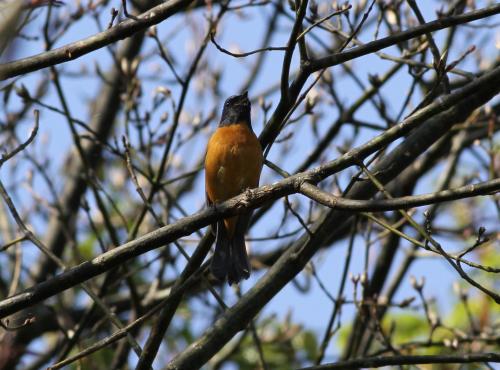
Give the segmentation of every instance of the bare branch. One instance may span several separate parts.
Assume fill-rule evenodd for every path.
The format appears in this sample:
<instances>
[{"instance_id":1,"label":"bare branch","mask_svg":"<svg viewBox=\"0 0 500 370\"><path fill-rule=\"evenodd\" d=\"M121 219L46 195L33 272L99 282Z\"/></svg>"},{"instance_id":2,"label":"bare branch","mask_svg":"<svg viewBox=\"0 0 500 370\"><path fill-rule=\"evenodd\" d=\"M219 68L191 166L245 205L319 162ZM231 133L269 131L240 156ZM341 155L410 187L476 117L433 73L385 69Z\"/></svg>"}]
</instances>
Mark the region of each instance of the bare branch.
<instances>
[{"instance_id":1,"label":"bare branch","mask_svg":"<svg viewBox=\"0 0 500 370\"><path fill-rule=\"evenodd\" d=\"M496 363L500 362L500 355L493 353L469 353L471 354L457 355L438 355L416 356L399 356L383 357L367 358L344 361L341 361L337 363L301 368L300 370L312 370L357 369L361 367L365 367L376 368L386 366L397 365L440 364L466 363L485 362L491 362Z\"/></svg>"},{"instance_id":2,"label":"bare branch","mask_svg":"<svg viewBox=\"0 0 500 370\"><path fill-rule=\"evenodd\" d=\"M174 0L173 2L163 3L149 10L137 17L137 20L130 19L114 26L107 30L85 39L71 43L59 48L30 57L1 65L0 66L0 80L2 80L51 66L70 61L115 42L126 38L153 25L160 23L172 15L187 7L195 5L195 0Z\"/></svg>"},{"instance_id":3,"label":"bare branch","mask_svg":"<svg viewBox=\"0 0 500 370\"><path fill-rule=\"evenodd\" d=\"M9 153L3 153L1 158L0 159L0 168L1 168L3 164L20 152L24 150L34 139L35 138L38 131L39 125L39 112L38 110L34 110L35 120L34 126L32 129L28 138L25 142L21 144Z\"/></svg>"}]
</instances>

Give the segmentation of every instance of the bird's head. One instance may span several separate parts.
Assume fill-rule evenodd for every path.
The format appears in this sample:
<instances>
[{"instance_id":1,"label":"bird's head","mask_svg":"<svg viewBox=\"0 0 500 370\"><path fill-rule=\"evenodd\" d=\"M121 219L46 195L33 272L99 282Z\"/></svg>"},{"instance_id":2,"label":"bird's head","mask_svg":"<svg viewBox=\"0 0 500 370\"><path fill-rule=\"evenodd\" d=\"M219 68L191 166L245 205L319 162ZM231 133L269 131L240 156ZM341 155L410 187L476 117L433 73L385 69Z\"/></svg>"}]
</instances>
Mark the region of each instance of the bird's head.
<instances>
[{"instance_id":1,"label":"bird's head","mask_svg":"<svg viewBox=\"0 0 500 370\"><path fill-rule=\"evenodd\" d=\"M225 101L221 118L220 126L226 126L234 124L239 124L243 123L248 124L251 128L251 117L250 119L251 103L248 98L248 94L246 90L243 94L239 95L235 95L230 97Z\"/></svg>"}]
</instances>

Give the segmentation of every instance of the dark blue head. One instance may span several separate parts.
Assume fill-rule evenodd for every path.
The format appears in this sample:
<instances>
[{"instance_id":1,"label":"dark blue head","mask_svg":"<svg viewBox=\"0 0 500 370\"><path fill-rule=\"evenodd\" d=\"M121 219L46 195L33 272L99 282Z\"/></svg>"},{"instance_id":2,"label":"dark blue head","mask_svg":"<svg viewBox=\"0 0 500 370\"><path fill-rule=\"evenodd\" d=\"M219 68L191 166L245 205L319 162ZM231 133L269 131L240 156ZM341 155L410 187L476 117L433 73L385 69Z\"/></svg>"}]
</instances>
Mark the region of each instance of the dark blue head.
<instances>
[{"instance_id":1,"label":"dark blue head","mask_svg":"<svg viewBox=\"0 0 500 370\"><path fill-rule=\"evenodd\" d=\"M221 119L219 126L226 126L239 123L244 123L251 127L251 119L250 114L251 108L251 104L248 98L248 94L246 91L240 95L235 95L230 97L225 101L222 114Z\"/></svg>"}]
</instances>

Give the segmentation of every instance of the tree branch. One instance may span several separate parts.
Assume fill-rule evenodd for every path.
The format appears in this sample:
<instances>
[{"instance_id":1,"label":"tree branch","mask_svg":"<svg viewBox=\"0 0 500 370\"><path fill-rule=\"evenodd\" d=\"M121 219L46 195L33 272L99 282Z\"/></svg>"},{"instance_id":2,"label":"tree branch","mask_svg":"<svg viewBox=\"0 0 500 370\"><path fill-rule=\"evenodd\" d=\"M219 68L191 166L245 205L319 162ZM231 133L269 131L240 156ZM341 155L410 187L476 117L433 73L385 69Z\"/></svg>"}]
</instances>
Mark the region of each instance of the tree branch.
<instances>
[{"instance_id":1,"label":"tree branch","mask_svg":"<svg viewBox=\"0 0 500 370\"><path fill-rule=\"evenodd\" d=\"M489 7L466 13L435 20L399 33L355 47L343 52L330 55L311 61L308 70L314 72L330 66L338 65L361 56L367 55L396 44L431 32L462 24L485 18L500 13L500 3Z\"/></svg>"},{"instance_id":2,"label":"tree branch","mask_svg":"<svg viewBox=\"0 0 500 370\"><path fill-rule=\"evenodd\" d=\"M299 370L329 370L340 369L345 370L363 368L374 368L395 365L393 366L426 364L442 364L463 363L486 362L492 362L496 363L500 362L500 355L493 353L471 353L473 354L453 355L424 355L406 356L406 355L387 357L363 358L316 366L302 368Z\"/></svg>"},{"instance_id":3,"label":"tree branch","mask_svg":"<svg viewBox=\"0 0 500 370\"><path fill-rule=\"evenodd\" d=\"M298 192L317 202L330 208L355 212L376 212L405 209L460 199L478 195L490 195L500 191L500 179L496 179L490 181L468 185L457 188L427 194L380 200L357 200L338 197L331 194L310 183L302 183Z\"/></svg>"},{"instance_id":4,"label":"tree branch","mask_svg":"<svg viewBox=\"0 0 500 370\"><path fill-rule=\"evenodd\" d=\"M137 17L137 20L129 19L122 22L106 30L85 39L71 43L56 49L33 56L0 65L0 80L4 80L8 78L17 76L51 66L73 60L91 52L128 37L153 25L158 24L177 12L190 6L195 6L197 0L173 0L175 1L163 3L145 12Z\"/></svg>"}]
</instances>

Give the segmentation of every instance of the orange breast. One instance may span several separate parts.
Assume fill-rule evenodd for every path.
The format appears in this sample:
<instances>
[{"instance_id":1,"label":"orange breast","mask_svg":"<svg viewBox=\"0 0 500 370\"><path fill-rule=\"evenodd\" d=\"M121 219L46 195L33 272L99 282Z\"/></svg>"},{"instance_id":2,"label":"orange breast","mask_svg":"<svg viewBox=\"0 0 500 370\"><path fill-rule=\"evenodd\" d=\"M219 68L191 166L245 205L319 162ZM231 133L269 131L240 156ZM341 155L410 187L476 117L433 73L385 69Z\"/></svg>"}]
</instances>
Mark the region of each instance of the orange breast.
<instances>
[{"instance_id":1,"label":"orange breast","mask_svg":"<svg viewBox=\"0 0 500 370\"><path fill-rule=\"evenodd\" d=\"M216 203L224 201L237 195L249 188L258 187L263 161L262 149L257 138L247 125L242 123L218 128L209 140L205 162L205 167L206 173L205 178L206 192L210 201ZM233 235L236 217L224 220L230 236Z\"/></svg>"}]
</instances>

